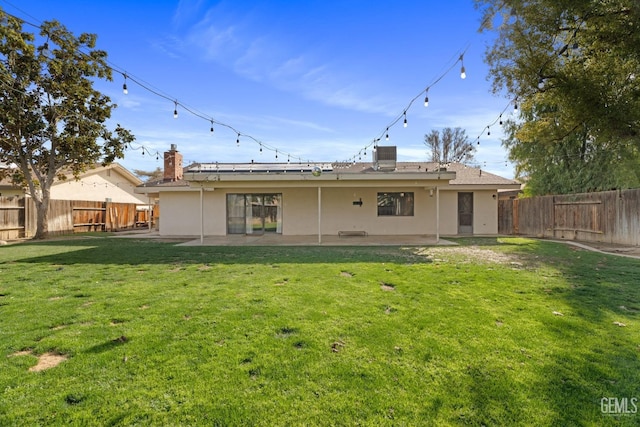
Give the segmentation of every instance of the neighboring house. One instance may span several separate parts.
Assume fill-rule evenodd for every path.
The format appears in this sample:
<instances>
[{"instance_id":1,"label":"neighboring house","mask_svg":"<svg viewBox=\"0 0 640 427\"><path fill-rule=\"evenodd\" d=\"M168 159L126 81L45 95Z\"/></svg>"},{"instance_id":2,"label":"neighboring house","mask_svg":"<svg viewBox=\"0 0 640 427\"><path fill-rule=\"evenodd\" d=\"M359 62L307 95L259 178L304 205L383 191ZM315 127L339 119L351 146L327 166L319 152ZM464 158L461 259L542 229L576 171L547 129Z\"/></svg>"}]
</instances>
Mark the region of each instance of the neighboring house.
<instances>
[{"instance_id":1,"label":"neighboring house","mask_svg":"<svg viewBox=\"0 0 640 427\"><path fill-rule=\"evenodd\" d=\"M84 173L77 179L70 175L63 181L56 180L51 188L51 200L107 201L123 203L148 204L148 198L135 193L135 188L143 182L125 168L117 163L113 163L107 166L99 166ZM29 196L28 187L15 186L10 179L0 180L0 196Z\"/></svg>"},{"instance_id":2,"label":"neighboring house","mask_svg":"<svg viewBox=\"0 0 640 427\"><path fill-rule=\"evenodd\" d=\"M346 234L393 235L494 235L498 233L498 189L519 189L519 183L456 163L445 170L427 162L396 162L396 147L377 147L373 162L349 164L332 163L320 164L279 163L223 164L192 164L183 171L181 155L172 144L172 149L164 154L164 180L139 185L136 192L158 199L161 213L159 233L168 236L216 236L232 234L252 234L275 233L286 235L333 235Z\"/></svg>"}]
</instances>

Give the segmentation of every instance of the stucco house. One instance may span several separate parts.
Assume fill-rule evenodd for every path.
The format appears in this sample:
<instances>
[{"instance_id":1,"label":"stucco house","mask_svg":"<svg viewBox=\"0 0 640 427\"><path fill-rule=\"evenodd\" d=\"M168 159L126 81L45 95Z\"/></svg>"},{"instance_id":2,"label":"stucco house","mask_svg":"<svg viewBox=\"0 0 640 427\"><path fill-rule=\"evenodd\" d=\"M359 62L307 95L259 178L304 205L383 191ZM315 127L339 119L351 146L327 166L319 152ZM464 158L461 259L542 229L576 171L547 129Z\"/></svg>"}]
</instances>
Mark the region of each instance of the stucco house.
<instances>
[{"instance_id":1,"label":"stucco house","mask_svg":"<svg viewBox=\"0 0 640 427\"><path fill-rule=\"evenodd\" d=\"M135 192L135 188L142 184L141 180L124 167L117 163L113 163L107 166L97 166L80 175L79 180L70 175L63 181L56 180L51 188L51 200L107 201L123 203L148 204L148 198ZM5 197L20 196L29 196L28 188L14 185L10 180L6 178L0 181L0 196Z\"/></svg>"},{"instance_id":2,"label":"stucco house","mask_svg":"<svg viewBox=\"0 0 640 427\"><path fill-rule=\"evenodd\" d=\"M456 235L496 235L498 231L498 189L520 189L518 182L459 164L449 165L446 169L430 162L396 162L396 147L377 147L372 163L246 163L238 164L204 163L193 164L183 169L182 156L174 145L164 155L164 180L146 183L136 188L136 192L157 200L160 208L159 234L166 236L222 236L234 234L248 234L317 235L320 242L323 235L423 235L427 236Z\"/></svg>"}]
</instances>

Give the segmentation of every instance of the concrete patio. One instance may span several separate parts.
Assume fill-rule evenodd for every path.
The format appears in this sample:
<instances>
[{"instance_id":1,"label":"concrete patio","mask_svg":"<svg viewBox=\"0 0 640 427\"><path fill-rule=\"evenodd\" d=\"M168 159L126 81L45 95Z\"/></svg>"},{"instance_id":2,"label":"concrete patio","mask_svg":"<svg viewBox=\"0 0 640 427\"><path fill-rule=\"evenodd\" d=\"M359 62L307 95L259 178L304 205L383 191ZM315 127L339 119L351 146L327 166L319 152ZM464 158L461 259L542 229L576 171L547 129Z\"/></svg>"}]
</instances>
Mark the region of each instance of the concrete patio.
<instances>
[{"instance_id":1,"label":"concrete patio","mask_svg":"<svg viewBox=\"0 0 640 427\"><path fill-rule=\"evenodd\" d=\"M447 245L456 245L456 243L443 239L438 239L432 235L384 235L350 236L324 235L319 239L318 235L303 235L289 236L278 234L248 235L204 236L202 239L182 236L161 236L155 231L145 231L132 233L123 233L118 237L150 238L168 241L177 241L182 246L305 246L424 246Z\"/></svg>"}]
</instances>

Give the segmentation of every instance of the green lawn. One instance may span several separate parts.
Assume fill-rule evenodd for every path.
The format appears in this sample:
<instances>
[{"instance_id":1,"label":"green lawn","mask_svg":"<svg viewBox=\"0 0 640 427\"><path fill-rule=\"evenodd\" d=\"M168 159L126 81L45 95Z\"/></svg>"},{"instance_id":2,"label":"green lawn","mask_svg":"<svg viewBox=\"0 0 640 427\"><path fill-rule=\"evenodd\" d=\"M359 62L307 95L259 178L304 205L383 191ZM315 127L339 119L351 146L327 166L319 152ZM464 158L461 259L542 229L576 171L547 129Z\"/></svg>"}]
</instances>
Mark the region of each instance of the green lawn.
<instances>
[{"instance_id":1,"label":"green lawn","mask_svg":"<svg viewBox=\"0 0 640 427\"><path fill-rule=\"evenodd\" d=\"M0 246L0 425L458 425L639 425L640 414L602 414L602 398L615 398L633 412L632 398L640 398L640 261L578 250L562 244L514 238L460 240L458 247L181 247L171 243L103 237ZM68 357L56 367L36 372L30 370L46 352Z\"/></svg>"}]
</instances>

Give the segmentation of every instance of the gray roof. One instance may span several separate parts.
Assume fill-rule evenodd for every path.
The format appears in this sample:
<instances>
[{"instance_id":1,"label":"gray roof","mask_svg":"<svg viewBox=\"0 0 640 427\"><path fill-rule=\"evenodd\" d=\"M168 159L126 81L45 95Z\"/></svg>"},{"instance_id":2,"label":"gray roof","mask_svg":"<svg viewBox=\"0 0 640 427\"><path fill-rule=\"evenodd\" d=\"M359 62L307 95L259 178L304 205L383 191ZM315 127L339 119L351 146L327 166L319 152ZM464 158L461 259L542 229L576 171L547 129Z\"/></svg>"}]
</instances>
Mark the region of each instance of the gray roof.
<instances>
[{"instance_id":1,"label":"gray roof","mask_svg":"<svg viewBox=\"0 0 640 427\"><path fill-rule=\"evenodd\" d=\"M430 162L397 162L395 170L386 170L382 172L374 168L374 163L370 162L346 163L288 163L195 163L184 168L184 174L196 174L200 173L207 174L252 174L263 177L267 174L296 173L311 173L314 167L320 168L323 174L337 173L342 174L371 174L400 175L405 173L436 172L440 170L438 163ZM456 172L456 178L449 181L449 185L483 185L501 188L507 188L519 185L517 181L501 177L478 168L471 167L458 163L447 164L446 172ZM189 187L189 181L183 179L174 181L166 181L162 180L143 183L140 187L164 188Z\"/></svg>"}]
</instances>

